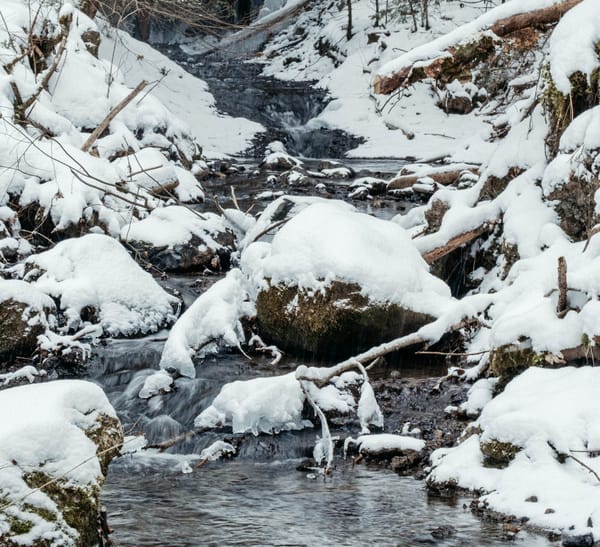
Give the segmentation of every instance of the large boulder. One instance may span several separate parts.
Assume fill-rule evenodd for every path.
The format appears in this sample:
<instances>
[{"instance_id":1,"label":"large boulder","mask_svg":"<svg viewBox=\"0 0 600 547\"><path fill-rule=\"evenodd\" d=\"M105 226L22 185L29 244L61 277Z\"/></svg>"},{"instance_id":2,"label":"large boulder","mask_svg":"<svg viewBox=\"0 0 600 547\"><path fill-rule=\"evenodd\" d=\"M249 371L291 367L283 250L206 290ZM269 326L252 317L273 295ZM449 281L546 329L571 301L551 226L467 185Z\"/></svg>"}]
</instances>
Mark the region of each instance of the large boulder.
<instances>
[{"instance_id":1,"label":"large boulder","mask_svg":"<svg viewBox=\"0 0 600 547\"><path fill-rule=\"evenodd\" d=\"M97 525L100 492L111 459L118 454L123 441L123 433L121 424L101 388L88 382L69 380L12 388L0 392L0 415L12 417L0 422L0 544L7 547L19 545L86 547L98 544Z\"/></svg>"},{"instance_id":2,"label":"large boulder","mask_svg":"<svg viewBox=\"0 0 600 547\"><path fill-rule=\"evenodd\" d=\"M47 325L47 314L54 310L55 305L52 299L25 282L17 280L8 280L0 279L0 371L3 365L9 364L17 357L27 357L33 353L37 345L37 337L45 332Z\"/></svg>"},{"instance_id":3,"label":"large boulder","mask_svg":"<svg viewBox=\"0 0 600 547\"><path fill-rule=\"evenodd\" d=\"M444 283L430 274L428 267L404 230L396 224L359 213L346 203L322 201L308 206L291 219L274 237L272 243L257 242L247 247L242 257L242 267L255 284L258 327L261 335L285 350L318 358L342 358L379 343L414 331L436 318L450 299L450 291Z\"/></svg>"}]
</instances>

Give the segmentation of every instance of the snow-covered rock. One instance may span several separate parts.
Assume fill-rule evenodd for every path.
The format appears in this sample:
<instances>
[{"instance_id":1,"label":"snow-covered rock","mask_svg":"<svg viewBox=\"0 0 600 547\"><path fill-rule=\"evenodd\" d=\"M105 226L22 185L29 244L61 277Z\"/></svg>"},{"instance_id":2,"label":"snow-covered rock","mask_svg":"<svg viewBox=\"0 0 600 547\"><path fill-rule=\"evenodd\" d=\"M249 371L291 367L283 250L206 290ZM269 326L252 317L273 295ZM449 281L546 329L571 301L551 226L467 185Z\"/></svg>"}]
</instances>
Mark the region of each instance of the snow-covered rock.
<instances>
[{"instance_id":1,"label":"snow-covered rock","mask_svg":"<svg viewBox=\"0 0 600 547\"><path fill-rule=\"evenodd\" d=\"M348 355L357 350L414 331L441 313L451 301L449 288L430 273L426 264L403 229L396 224L359 213L347 204L321 201L308 206L286 223L276 234L271 243L257 242L249 246L242 255L242 268L253 281L257 291L257 316L261 332L282 347L315 355Z\"/></svg>"},{"instance_id":2,"label":"snow-covered rock","mask_svg":"<svg viewBox=\"0 0 600 547\"><path fill-rule=\"evenodd\" d=\"M235 235L230 226L223 217L209 212L198 213L184 206L170 206L154 210L149 216L142 220L123 227L121 234L122 240L127 242L137 250L143 252L149 261L161 271L201 271L205 268L213 270L226 269L229 264L230 256L235 247Z\"/></svg>"},{"instance_id":3,"label":"snow-covered rock","mask_svg":"<svg viewBox=\"0 0 600 547\"><path fill-rule=\"evenodd\" d=\"M100 324L105 332L111 336L130 335L153 332L174 321L179 301L165 292L148 273L142 270L129 255L119 242L105 235L90 234L79 238L62 241L46 252L32 256L26 261L29 270L24 279L31 281L34 288L58 300L60 309L64 312L67 330L77 329L85 320Z\"/></svg>"},{"instance_id":4,"label":"snow-covered rock","mask_svg":"<svg viewBox=\"0 0 600 547\"><path fill-rule=\"evenodd\" d=\"M389 458L407 451L421 452L425 447L425 441L408 436L382 433L380 434L364 435L360 436L356 439L351 438L347 438L345 442L345 448L354 445L357 451L363 455L375 458Z\"/></svg>"},{"instance_id":5,"label":"snow-covered rock","mask_svg":"<svg viewBox=\"0 0 600 547\"><path fill-rule=\"evenodd\" d=\"M240 347L246 338L240 319L254 315L254 305L248 298L244 277L239 269L229 271L225 278L219 281L198 297L173 326L163 350L160 362L161 369L175 372L181 375L193 378L196 374L192 358L195 354L199 357L218 351L219 347Z\"/></svg>"},{"instance_id":6,"label":"snow-covered rock","mask_svg":"<svg viewBox=\"0 0 600 547\"><path fill-rule=\"evenodd\" d=\"M123 433L119 420L101 388L89 382L69 380L12 388L0 392L0 415L11 419L2 419L0 426L0 543L8 547L19 545L57 545L70 546L95 545L97 541L97 523L100 490L105 478L109 462L118 452L123 441Z\"/></svg>"}]
</instances>

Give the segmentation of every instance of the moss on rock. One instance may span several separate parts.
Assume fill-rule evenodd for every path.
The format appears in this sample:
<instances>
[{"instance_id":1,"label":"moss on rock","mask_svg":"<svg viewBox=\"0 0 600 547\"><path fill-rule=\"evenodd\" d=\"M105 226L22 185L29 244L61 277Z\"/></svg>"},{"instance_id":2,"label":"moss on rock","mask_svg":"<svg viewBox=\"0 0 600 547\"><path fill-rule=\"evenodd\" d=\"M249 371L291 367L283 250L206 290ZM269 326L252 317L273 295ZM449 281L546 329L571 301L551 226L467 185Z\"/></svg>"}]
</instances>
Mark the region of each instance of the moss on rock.
<instances>
[{"instance_id":1,"label":"moss on rock","mask_svg":"<svg viewBox=\"0 0 600 547\"><path fill-rule=\"evenodd\" d=\"M80 547L89 547L98 543L97 530L97 520L100 503L100 493L110 462L118 453L123 441L123 430L118 418L99 413L95 426L84 432L96 446L101 472L94 481L86 484L78 484L61 477L54 476L45 471L43 463L34 471L29 470L22 472L21 478L30 489L38 489L56 504L56 511L26 503L16 503L19 516L0 514L10 526L8 533L0 534L0 545L10 547L23 544L14 537L31 531L37 519L41 518L48 523L52 523L54 530L72 539L68 544ZM33 544L37 547L44 547L58 544L52 539L36 538ZM0 506L8 505L8 500L0 498Z\"/></svg>"},{"instance_id":2,"label":"moss on rock","mask_svg":"<svg viewBox=\"0 0 600 547\"><path fill-rule=\"evenodd\" d=\"M543 366L546 362L544 355L537 353L530 349L520 349L514 345L507 345L494 349L491 355L491 370L495 376L499 377L502 385L506 385L509 381L531 366Z\"/></svg>"},{"instance_id":3,"label":"moss on rock","mask_svg":"<svg viewBox=\"0 0 600 547\"><path fill-rule=\"evenodd\" d=\"M481 441L479 446L484 457L483 465L486 467L499 468L506 468L522 448L521 447L508 442L504 442L493 439L486 441Z\"/></svg>"},{"instance_id":4,"label":"moss on rock","mask_svg":"<svg viewBox=\"0 0 600 547\"><path fill-rule=\"evenodd\" d=\"M395 304L372 302L362 294L359 284L335 281L321 291L311 292L296 286L276 285L260 292L256 300L258 327L261 335L288 351L319 359L347 357L374 345L414 331L432 320L431 316L409 310Z\"/></svg>"}]
</instances>

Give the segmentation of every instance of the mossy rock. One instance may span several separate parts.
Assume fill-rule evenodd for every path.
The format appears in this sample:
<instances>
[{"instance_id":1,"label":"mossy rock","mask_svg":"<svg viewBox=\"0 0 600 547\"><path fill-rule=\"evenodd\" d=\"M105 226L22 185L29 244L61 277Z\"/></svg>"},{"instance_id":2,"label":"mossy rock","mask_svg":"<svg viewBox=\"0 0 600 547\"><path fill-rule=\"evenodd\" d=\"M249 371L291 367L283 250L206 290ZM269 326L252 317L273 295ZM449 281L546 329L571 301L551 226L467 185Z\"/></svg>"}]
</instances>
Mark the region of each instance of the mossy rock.
<instances>
[{"instance_id":1,"label":"mossy rock","mask_svg":"<svg viewBox=\"0 0 600 547\"><path fill-rule=\"evenodd\" d=\"M0 371L4 365L9 364L14 361L17 357L28 357L33 353L37 345L37 337L45 331L42 321L35 324L29 324L27 306L23 303L10 299L0 303Z\"/></svg>"},{"instance_id":2,"label":"mossy rock","mask_svg":"<svg viewBox=\"0 0 600 547\"><path fill-rule=\"evenodd\" d=\"M33 528L35 521L41 518L52 525L53 529L73 539L66 544L78 547L89 547L98 544L97 519L100 506L100 492L111 460L118 454L123 442L123 430L120 422L117 418L99 413L95 426L84 432L97 447L97 453L101 468L101 473L94 482L86 484L77 484L62 478L54 476L45 471L42 462L37 470L23 472L21 477L30 489L38 489L55 503L57 507L56 511L36 506L31 503L17 503L18 516L2 514L10 528L8 532L0 533L0 545L10 547L23 544L15 536L27 533ZM59 544L53 539L37 538L33 544L37 547L48 547ZM8 500L0 497L0 506L7 505Z\"/></svg>"},{"instance_id":3,"label":"mossy rock","mask_svg":"<svg viewBox=\"0 0 600 547\"><path fill-rule=\"evenodd\" d=\"M321 359L336 359L348 357L375 345L412 332L433 320L431 316L409 310L395 304L370 302L362 293L359 284L335 281L321 291L311 292L296 286L276 285L260 292L256 302L259 331L263 337L286 351L306 357Z\"/></svg>"},{"instance_id":4,"label":"mossy rock","mask_svg":"<svg viewBox=\"0 0 600 547\"><path fill-rule=\"evenodd\" d=\"M587 76L581 72L576 72L569 77L571 84L571 92L565 96L558 90L551 76L550 68L546 67L543 74L546 86L542 97L542 101L549 119L550 128L546 142L550 152L554 155L558 152L560 139L565 130L575 117L600 103L600 69L596 69L591 75L589 82Z\"/></svg>"},{"instance_id":5,"label":"mossy rock","mask_svg":"<svg viewBox=\"0 0 600 547\"><path fill-rule=\"evenodd\" d=\"M548 364L543 354L537 353L530 349L520 349L514 345L507 345L494 349L491 355L491 370L494 375L500 378L500 383L503 387L511 380L532 366L543 366Z\"/></svg>"},{"instance_id":6,"label":"mossy rock","mask_svg":"<svg viewBox=\"0 0 600 547\"><path fill-rule=\"evenodd\" d=\"M589 177L589 181L586 177L579 178L573 173L567 182L560 187L555 189L548 195L548 199L554 201L554 208L560 219L560 226L566 233L576 241L581 241L587 238L590 230L600 222L600 217L596 212L596 202L594 198L595 193L600 187L600 183L596 177Z\"/></svg>"},{"instance_id":7,"label":"mossy rock","mask_svg":"<svg viewBox=\"0 0 600 547\"><path fill-rule=\"evenodd\" d=\"M486 467L497 468L501 469L507 467L514 458L518 452L522 450L521 447L508 442L504 442L493 439L491 440L480 442L480 448L484 458L483 465Z\"/></svg>"}]
</instances>

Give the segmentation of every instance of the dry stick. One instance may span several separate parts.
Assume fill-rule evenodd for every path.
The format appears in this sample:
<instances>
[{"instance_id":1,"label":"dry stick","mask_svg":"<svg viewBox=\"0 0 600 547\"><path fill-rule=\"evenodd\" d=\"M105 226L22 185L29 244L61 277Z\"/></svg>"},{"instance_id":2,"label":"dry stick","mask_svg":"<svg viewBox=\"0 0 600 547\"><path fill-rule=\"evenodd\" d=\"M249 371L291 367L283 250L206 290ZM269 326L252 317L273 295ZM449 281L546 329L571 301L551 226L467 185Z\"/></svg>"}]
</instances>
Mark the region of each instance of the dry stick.
<instances>
[{"instance_id":1,"label":"dry stick","mask_svg":"<svg viewBox=\"0 0 600 547\"><path fill-rule=\"evenodd\" d=\"M82 151L87 152L99 137L106 129L115 117L148 85L148 81L144 80L138 84L138 86L110 112L92 133L81 148Z\"/></svg>"},{"instance_id":2,"label":"dry stick","mask_svg":"<svg viewBox=\"0 0 600 547\"><path fill-rule=\"evenodd\" d=\"M484 350L476 352L445 352L433 351L422 350L414 353L417 355L431 355L452 357L453 356L461 357L482 355L490 352L493 350Z\"/></svg>"},{"instance_id":3,"label":"dry stick","mask_svg":"<svg viewBox=\"0 0 600 547\"><path fill-rule=\"evenodd\" d=\"M565 257L562 256L558 258L558 298L556 311L559 316L561 316L565 314L567 310L567 265Z\"/></svg>"}]
</instances>

